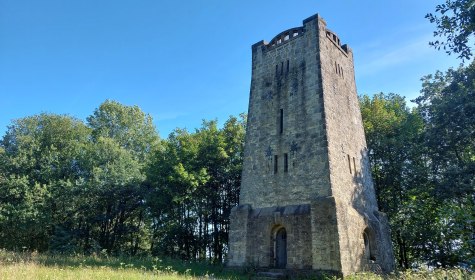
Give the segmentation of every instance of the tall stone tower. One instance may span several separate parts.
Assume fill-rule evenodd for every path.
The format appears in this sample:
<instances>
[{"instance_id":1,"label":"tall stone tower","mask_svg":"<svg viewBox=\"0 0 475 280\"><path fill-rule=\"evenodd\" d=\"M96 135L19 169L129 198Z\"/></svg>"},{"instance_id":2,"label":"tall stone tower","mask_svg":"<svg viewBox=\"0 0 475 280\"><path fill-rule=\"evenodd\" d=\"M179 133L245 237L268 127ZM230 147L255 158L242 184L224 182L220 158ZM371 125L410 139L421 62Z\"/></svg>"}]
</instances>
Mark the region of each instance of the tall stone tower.
<instances>
[{"instance_id":1,"label":"tall stone tower","mask_svg":"<svg viewBox=\"0 0 475 280\"><path fill-rule=\"evenodd\" d=\"M318 14L304 20L302 27L293 28L280 33L268 43L261 41L252 46L252 74L248 118L240 199L240 204L231 211L230 241L228 266L253 265L263 267L325 271L346 275L356 271L371 269L392 271L394 259L391 246L387 218L378 209L370 172L364 133L355 84L352 50L346 45L342 45L337 35L328 29L324 20Z\"/></svg>"}]
</instances>

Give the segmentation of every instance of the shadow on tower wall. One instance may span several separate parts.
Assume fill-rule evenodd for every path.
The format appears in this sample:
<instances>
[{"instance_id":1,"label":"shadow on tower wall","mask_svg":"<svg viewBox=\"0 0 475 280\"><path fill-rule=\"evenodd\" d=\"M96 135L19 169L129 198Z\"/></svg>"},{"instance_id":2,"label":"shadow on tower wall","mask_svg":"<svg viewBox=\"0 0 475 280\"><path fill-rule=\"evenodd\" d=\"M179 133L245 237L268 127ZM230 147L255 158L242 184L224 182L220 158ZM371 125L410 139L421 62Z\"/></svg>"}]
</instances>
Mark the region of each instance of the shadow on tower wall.
<instances>
[{"instance_id":1,"label":"shadow on tower wall","mask_svg":"<svg viewBox=\"0 0 475 280\"><path fill-rule=\"evenodd\" d=\"M360 150L360 155L359 170L353 174L353 181L355 188L351 200L352 205L359 214L364 217L365 229L359 234L361 234L365 244L364 260L362 269L377 272L387 273L395 269L394 258L390 234L389 222L385 213L378 211L377 201L371 173L371 171L367 148Z\"/></svg>"}]
</instances>

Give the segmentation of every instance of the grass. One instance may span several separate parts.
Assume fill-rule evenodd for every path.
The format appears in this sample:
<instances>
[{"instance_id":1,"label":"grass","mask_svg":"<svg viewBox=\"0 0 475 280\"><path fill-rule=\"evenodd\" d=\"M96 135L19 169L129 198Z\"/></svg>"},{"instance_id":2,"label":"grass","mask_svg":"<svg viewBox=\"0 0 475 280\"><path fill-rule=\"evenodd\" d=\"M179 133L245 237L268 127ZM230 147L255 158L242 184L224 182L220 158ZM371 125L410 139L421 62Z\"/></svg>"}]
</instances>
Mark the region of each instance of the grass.
<instances>
[{"instance_id":1,"label":"grass","mask_svg":"<svg viewBox=\"0 0 475 280\"><path fill-rule=\"evenodd\" d=\"M225 270L223 266L211 265L207 263L187 262L163 258L141 257L75 256L69 256L27 253L19 253L0 250L0 280L17 279L21 280L66 279L85 279L109 279L114 280L119 279L136 280L141 279L185 280L228 279L240 280L249 279L252 273L239 273ZM458 269L439 269L432 271L400 271L384 276L363 272L345 277L345 280L394 280L398 279L409 280L429 279L434 280L450 280L455 279L468 280L475 279L475 274ZM325 277L324 280L336 280L336 277Z\"/></svg>"},{"instance_id":2,"label":"grass","mask_svg":"<svg viewBox=\"0 0 475 280\"><path fill-rule=\"evenodd\" d=\"M0 250L0 279L19 279L21 280L38 279L145 279L183 280L186 279L192 280L199 279L230 279L241 280L248 279L247 275L234 273L230 271L225 270L223 266L211 265L209 263L189 262L175 260L163 258L145 257L123 257L91 256L68 256L30 253L19 253Z\"/></svg>"},{"instance_id":3,"label":"grass","mask_svg":"<svg viewBox=\"0 0 475 280\"><path fill-rule=\"evenodd\" d=\"M0 267L0 279L19 279L23 280L44 279L108 279L158 279L171 280L194 279L193 277L180 275L172 273L156 273L149 271L142 271L135 269L127 269L119 270L106 267L67 267L65 268L57 266L49 267L40 265L33 263L18 263L20 264L9 265Z\"/></svg>"},{"instance_id":4,"label":"grass","mask_svg":"<svg viewBox=\"0 0 475 280\"><path fill-rule=\"evenodd\" d=\"M371 273L360 273L346 277L345 280L395 280L399 279L408 280L470 280L475 279L475 274L467 272L463 270L457 269L435 269L437 270L429 271L423 270L415 271L409 270L393 272L390 275L382 276Z\"/></svg>"}]
</instances>

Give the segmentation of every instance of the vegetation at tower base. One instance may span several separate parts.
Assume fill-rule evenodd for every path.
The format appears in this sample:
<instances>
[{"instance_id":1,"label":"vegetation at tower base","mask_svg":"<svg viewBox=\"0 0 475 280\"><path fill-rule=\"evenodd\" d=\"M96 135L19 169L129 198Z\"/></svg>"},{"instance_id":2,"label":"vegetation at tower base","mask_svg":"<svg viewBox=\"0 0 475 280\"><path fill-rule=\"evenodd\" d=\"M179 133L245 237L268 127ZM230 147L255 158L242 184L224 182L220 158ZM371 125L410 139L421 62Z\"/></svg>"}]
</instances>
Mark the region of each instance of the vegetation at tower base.
<instances>
[{"instance_id":1,"label":"vegetation at tower base","mask_svg":"<svg viewBox=\"0 0 475 280\"><path fill-rule=\"evenodd\" d=\"M365 130L372 170L379 207L387 214L391 224L393 245L396 258L400 267L408 268L412 266L413 260L423 256L427 253L418 242L425 242L419 238L428 232L427 227L432 224L426 222L430 220L430 210L434 205L431 195L427 188L427 170L424 158L424 147L421 142L422 138L423 124L422 119L416 110L411 111L406 105L403 97L393 94L385 95L381 93L372 97L364 96L360 97L360 104ZM428 203L423 205L421 201Z\"/></svg>"},{"instance_id":2,"label":"vegetation at tower base","mask_svg":"<svg viewBox=\"0 0 475 280\"><path fill-rule=\"evenodd\" d=\"M149 208L153 218L151 247L152 253L159 254L164 253L171 256L188 260L209 259L214 262L221 263L227 251L229 224L229 214L232 207L237 204L241 174L243 142L245 127L245 115L240 118L230 117L222 129L218 129L216 121L204 121L202 127L192 134L184 130L177 130L171 134L161 149L154 154L148 173L148 179L151 189L148 201Z\"/></svg>"},{"instance_id":3,"label":"vegetation at tower base","mask_svg":"<svg viewBox=\"0 0 475 280\"><path fill-rule=\"evenodd\" d=\"M475 64L424 77L422 95L415 100L418 106L411 110L407 107L403 98L394 94L378 94L371 98L367 96L360 97L360 101L378 198L381 207L388 215L392 228L392 237L395 254L400 267L409 268L417 264L446 267L455 266L475 266L475 260L475 170Z\"/></svg>"}]
</instances>

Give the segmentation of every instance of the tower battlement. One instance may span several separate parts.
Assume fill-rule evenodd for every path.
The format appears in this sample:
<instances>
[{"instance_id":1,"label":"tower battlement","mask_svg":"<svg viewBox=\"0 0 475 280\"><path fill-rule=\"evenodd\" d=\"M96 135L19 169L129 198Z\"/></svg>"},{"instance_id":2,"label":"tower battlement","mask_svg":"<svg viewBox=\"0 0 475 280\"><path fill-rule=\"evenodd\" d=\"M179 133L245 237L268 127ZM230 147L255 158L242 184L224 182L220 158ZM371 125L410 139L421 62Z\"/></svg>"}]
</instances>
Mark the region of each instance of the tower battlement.
<instances>
[{"instance_id":1,"label":"tower battlement","mask_svg":"<svg viewBox=\"0 0 475 280\"><path fill-rule=\"evenodd\" d=\"M252 73L240 200L240 205L232 210L231 219L229 265L240 266L251 263L259 266L298 269L309 269L346 274L369 267L380 266L383 271L391 271L393 259L386 218L378 209L366 151L366 145L354 78L353 54L348 45L342 45L337 35L326 27L326 22L318 14L303 20L303 26L288 29L278 34L268 43L261 41L252 46Z\"/></svg>"},{"instance_id":2,"label":"tower battlement","mask_svg":"<svg viewBox=\"0 0 475 280\"><path fill-rule=\"evenodd\" d=\"M302 21L304 26L291 28L280 33L275 36L269 43L264 40L262 40L251 46L254 51L258 47L266 47L262 50L269 50L275 47L281 46L281 45L286 43L299 37L305 32L305 24L313 21L317 20L324 26L326 26L326 21L317 14ZM329 29L326 29L326 33L327 37L331 39L337 47L341 49L345 53L351 52L351 50L347 44L342 45L338 36L334 32Z\"/></svg>"}]
</instances>

